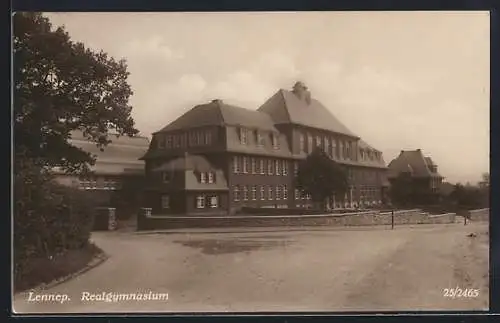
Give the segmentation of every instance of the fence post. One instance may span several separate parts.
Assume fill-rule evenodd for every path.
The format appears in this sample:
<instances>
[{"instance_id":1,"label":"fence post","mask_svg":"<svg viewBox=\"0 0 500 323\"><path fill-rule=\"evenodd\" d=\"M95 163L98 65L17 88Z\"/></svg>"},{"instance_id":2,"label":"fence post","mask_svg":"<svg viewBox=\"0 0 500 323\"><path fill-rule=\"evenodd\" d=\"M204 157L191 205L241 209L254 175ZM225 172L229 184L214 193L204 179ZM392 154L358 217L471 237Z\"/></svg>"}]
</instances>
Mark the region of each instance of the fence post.
<instances>
[{"instance_id":1,"label":"fence post","mask_svg":"<svg viewBox=\"0 0 500 323\"><path fill-rule=\"evenodd\" d=\"M391 229L394 229L394 210L391 210Z\"/></svg>"}]
</instances>

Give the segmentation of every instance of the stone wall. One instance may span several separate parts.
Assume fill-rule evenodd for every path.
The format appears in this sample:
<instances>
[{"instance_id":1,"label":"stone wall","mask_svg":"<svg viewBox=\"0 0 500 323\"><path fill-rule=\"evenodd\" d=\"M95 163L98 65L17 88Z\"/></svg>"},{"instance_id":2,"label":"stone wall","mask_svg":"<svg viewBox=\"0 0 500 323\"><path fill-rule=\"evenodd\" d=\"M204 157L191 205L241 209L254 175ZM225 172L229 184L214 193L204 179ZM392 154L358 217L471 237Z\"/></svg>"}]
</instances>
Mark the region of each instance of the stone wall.
<instances>
[{"instance_id":1,"label":"stone wall","mask_svg":"<svg viewBox=\"0 0 500 323\"><path fill-rule=\"evenodd\" d=\"M141 213L138 217L138 230L176 229L185 228L217 228L240 227L277 227L320 226L358 226L391 225L392 221L392 216L391 212L381 213L377 211L373 211L337 214L309 215L273 216L246 215L234 216L202 216L198 217L168 216L148 216L144 214L146 209L142 209ZM451 213L431 216L427 213L423 212L418 209L413 210L402 210L394 212L394 225L415 224L424 224L455 223L455 214Z\"/></svg>"},{"instance_id":2,"label":"stone wall","mask_svg":"<svg viewBox=\"0 0 500 323\"><path fill-rule=\"evenodd\" d=\"M467 218L471 221L481 221L481 222L485 221L489 221L490 213L490 209L488 208L484 208L486 209L481 209L471 210L467 211Z\"/></svg>"}]
</instances>

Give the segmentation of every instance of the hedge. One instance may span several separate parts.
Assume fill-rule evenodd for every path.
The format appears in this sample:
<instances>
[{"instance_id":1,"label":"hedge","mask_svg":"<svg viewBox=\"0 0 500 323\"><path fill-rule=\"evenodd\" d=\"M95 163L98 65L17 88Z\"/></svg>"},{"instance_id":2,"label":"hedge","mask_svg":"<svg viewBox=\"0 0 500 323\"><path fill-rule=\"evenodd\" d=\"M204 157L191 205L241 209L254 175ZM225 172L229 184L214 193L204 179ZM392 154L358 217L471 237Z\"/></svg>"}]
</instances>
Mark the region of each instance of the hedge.
<instances>
[{"instance_id":1,"label":"hedge","mask_svg":"<svg viewBox=\"0 0 500 323\"><path fill-rule=\"evenodd\" d=\"M14 208L13 223L14 277L15 281L22 279L23 275L29 272L30 260L35 258L56 256L72 249L80 249L88 246L92 226L94 205L86 192L56 184L48 171L29 162L25 162L21 165L17 165L14 180Z\"/></svg>"}]
</instances>

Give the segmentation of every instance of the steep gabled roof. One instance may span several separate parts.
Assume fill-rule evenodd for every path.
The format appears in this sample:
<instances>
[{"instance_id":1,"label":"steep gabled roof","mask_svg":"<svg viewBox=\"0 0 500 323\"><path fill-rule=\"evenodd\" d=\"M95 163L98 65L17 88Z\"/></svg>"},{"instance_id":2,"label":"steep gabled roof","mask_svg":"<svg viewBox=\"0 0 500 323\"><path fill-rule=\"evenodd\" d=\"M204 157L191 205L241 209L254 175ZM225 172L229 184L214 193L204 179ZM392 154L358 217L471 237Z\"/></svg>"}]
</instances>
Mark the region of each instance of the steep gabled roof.
<instances>
[{"instance_id":1,"label":"steep gabled roof","mask_svg":"<svg viewBox=\"0 0 500 323\"><path fill-rule=\"evenodd\" d=\"M257 110L269 114L276 124L290 123L329 131L357 138L359 138L343 124L320 102L314 99L310 99L309 102L300 98L291 91L280 89Z\"/></svg>"},{"instance_id":2,"label":"steep gabled roof","mask_svg":"<svg viewBox=\"0 0 500 323\"><path fill-rule=\"evenodd\" d=\"M432 173L429 169L429 165L434 165L431 159L424 156L421 150L419 149L412 151L401 151L398 157L391 161L388 166L388 177L391 178L397 177L400 173L404 172L408 172L412 173L412 176L419 177L425 177L442 176L437 173Z\"/></svg>"},{"instance_id":3,"label":"steep gabled roof","mask_svg":"<svg viewBox=\"0 0 500 323\"><path fill-rule=\"evenodd\" d=\"M360 139L359 141L358 139L358 161L360 165L374 167L379 167L386 168L385 162L383 158L382 152L374 148L364 141ZM380 153L380 159L376 158L370 159L362 159L360 150L369 151Z\"/></svg>"},{"instance_id":4,"label":"steep gabled roof","mask_svg":"<svg viewBox=\"0 0 500 323\"><path fill-rule=\"evenodd\" d=\"M147 137L137 136L132 137L126 136L117 137L114 135L109 135L108 138L113 141L101 150L97 147L96 143L92 142L85 138L82 131L72 131L69 141L72 145L93 155L96 155L96 161L95 165L89 168L97 174L117 174L140 173L144 172L144 162L139 160L145 153L148 149L149 145L149 141ZM59 170L54 171L59 173Z\"/></svg>"},{"instance_id":5,"label":"steep gabled roof","mask_svg":"<svg viewBox=\"0 0 500 323\"><path fill-rule=\"evenodd\" d=\"M220 100L215 100L206 104L198 105L188 111L157 132L164 132L206 126L244 126L250 128L256 128L266 130L277 131L270 116L264 113L227 104Z\"/></svg>"}]
</instances>

